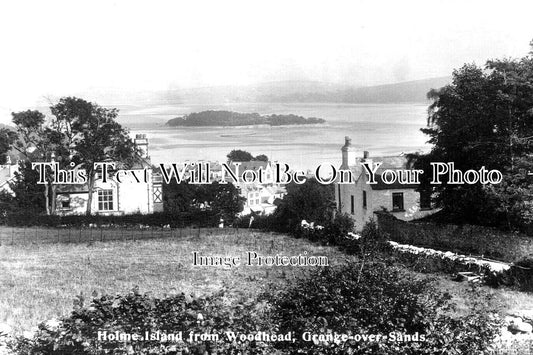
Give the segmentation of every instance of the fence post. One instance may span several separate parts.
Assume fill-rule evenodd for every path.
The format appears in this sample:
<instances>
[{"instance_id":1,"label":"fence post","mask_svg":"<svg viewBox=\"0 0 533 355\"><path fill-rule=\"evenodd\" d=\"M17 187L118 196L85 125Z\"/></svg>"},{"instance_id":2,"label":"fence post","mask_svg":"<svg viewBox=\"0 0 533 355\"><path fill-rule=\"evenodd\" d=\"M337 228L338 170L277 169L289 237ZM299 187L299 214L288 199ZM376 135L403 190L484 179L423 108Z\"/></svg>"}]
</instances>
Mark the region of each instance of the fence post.
<instances>
[{"instance_id":1,"label":"fence post","mask_svg":"<svg viewBox=\"0 0 533 355\"><path fill-rule=\"evenodd\" d=\"M57 241L59 244L60 240L60 230L58 227L57 232Z\"/></svg>"},{"instance_id":2,"label":"fence post","mask_svg":"<svg viewBox=\"0 0 533 355\"><path fill-rule=\"evenodd\" d=\"M12 241L11 243L13 246L14 242L14 228L12 228Z\"/></svg>"},{"instance_id":3,"label":"fence post","mask_svg":"<svg viewBox=\"0 0 533 355\"><path fill-rule=\"evenodd\" d=\"M100 241L103 242L103 230L101 226L100 229Z\"/></svg>"},{"instance_id":4,"label":"fence post","mask_svg":"<svg viewBox=\"0 0 533 355\"><path fill-rule=\"evenodd\" d=\"M79 236L79 237L78 241L81 242L81 239L82 229L80 225Z\"/></svg>"}]
</instances>

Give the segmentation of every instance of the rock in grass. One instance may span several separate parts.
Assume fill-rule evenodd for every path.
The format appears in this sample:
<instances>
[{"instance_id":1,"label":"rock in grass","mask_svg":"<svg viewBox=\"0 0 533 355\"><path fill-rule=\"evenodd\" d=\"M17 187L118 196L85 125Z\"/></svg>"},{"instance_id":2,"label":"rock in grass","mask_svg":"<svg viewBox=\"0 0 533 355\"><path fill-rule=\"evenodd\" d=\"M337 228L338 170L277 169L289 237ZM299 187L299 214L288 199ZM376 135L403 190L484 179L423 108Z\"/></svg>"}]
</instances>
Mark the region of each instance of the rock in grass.
<instances>
[{"instance_id":1,"label":"rock in grass","mask_svg":"<svg viewBox=\"0 0 533 355\"><path fill-rule=\"evenodd\" d=\"M529 333L533 332L533 327L530 323L523 322L521 318L515 317L517 318L511 318L509 322L508 329L511 332L516 334L517 333Z\"/></svg>"}]
</instances>

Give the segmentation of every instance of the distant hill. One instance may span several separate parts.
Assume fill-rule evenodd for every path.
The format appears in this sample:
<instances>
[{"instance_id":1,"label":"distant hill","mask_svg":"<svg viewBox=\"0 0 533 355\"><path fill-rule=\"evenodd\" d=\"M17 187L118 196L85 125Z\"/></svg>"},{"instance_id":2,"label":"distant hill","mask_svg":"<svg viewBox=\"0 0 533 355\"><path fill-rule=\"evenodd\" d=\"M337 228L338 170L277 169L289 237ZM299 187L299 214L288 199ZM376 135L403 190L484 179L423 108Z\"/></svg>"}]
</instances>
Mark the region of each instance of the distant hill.
<instances>
[{"instance_id":1,"label":"distant hill","mask_svg":"<svg viewBox=\"0 0 533 355\"><path fill-rule=\"evenodd\" d=\"M236 126L259 125L263 124L273 126L292 125L315 124L325 123L325 120L318 118L305 118L301 116L293 115L260 115L257 113L242 113L227 111L201 111L203 112L193 113L180 117L173 118L167 122L167 126L190 126L194 127L205 126Z\"/></svg>"},{"instance_id":2,"label":"distant hill","mask_svg":"<svg viewBox=\"0 0 533 355\"><path fill-rule=\"evenodd\" d=\"M192 106L198 106L198 111L212 108L221 109L228 103L377 103L418 103L427 104L426 93L433 88L439 88L451 82L451 77L442 77L421 80L374 86L361 87L356 85L349 85L315 81L286 81L268 82L251 85L223 86L192 88L175 88L157 91L123 90L108 88L94 88L74 95L99 103L103 106L120 108L119 122L128 125L134 124L141 125L154 123L163 124L173 117L174 108Z\"/></svg>"},{"instance_id":3,"label":"distant hill","mask_svg":"<svg viewBox=\"0 0 533 355\"><path fill-rule=\"evenodd\" d=\"M335 88L311 91L301 92L295 92L291 94L276 94L264 95L257 98L257 102L304 102L359 103L408 103L406 102L418 103L427 102L426 94L430 89L443 87L451 81L450 77L435 78L376 86L344 88L341 89Z\"/></svg>"},{"instance_id":4,"label":"distant hill","mask_svg":"<svg viewBox=\"0 0 533 355\"><path fill-rule=\"evenodd\" d=\"M159 93L160 98L169 104L218 104L228 102L293 103L305 103L309 102L320 103L423 103L427 102L426 95L431 88L439 88L451 82L451 77L440 77L428 79L374 86L362 87L315 81L287 81L260 83L255 85L237 86L222 86L169 90Z\"/></svg>"}]
</instances>

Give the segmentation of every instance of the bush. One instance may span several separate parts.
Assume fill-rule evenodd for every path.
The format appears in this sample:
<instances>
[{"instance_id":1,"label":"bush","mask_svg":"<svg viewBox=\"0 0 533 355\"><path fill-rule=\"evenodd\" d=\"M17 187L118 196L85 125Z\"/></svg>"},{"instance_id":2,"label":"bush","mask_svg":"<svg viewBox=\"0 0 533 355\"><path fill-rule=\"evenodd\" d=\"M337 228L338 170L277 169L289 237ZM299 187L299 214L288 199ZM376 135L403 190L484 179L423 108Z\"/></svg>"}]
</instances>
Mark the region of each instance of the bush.
<instances>
[{"instance_id":1,"label":"bush","mask_svg":"<svg viewBox=\"0 0 533 355\"><path fill-rule=\"evenodd\" d=\"M470 316L455 318L448 316L447 312L451 307L449 295L438 292L428 280L417 280L389 266L373 263L362 269L358 263L322 269L294 282L285 289L278 290L271 288L258 297L250 298L242 292L230 293L224 290L207 297L195 297L182 294L161 298L139 293L136 289L124 296L93 295L94 299L86 306L83 295L77 296L73 313L52 326L49 321L41 324L33 339L19 337L9 346L17 354L35 355L88 354L273 354L279 353L310 354L432 354L438 353L455 354L474 354L487 349L500 326L485 308L474 310ZM151 334L175 334L181 331L186 341L190 332L197 334L219 334L218 340L211 339L193 342L150 339L123 341L107 341L97 338L99 332L145 335L145 331ZM387 335L388 339L377 341L351 339L341 342L307 341L304 334L325 335L334 333L350 335ZM292 334L293 342L272 342L256 340L235 341L225 336L226 332L245 335L263 332L270 334ZM414 338L406 342L406 335Z\"/></svg>"},{"instance_id":2,"label":"bush","mask_svg":"<svg viewBox=\"0 0 533 355\"><path fill-rule=\"evenodd\" d=\"M81 294L75 301L75 309L70 316L62 320L57 326L52 328L45 323L41 324L33 339L21 338L11 347L18 354L38 355L81 354L203 354L237 354L246 350L247 354L272 354L270 344L252 341L241 342L229 340L225 335L226 330L241 334L248 334L260 330L268 332L271 328L268 322L268 307L263 303L238 295L230 295L224 290L211 296L197 298L183 294L162 298L155 298L135 290L125 296L110 296L106 295L93 299L89 306L84 305L85 299ZM220 334L219 341L210 340L191 342L164 342L160 340L104 341L98 339L98 331L110 334L118 332L143 336L148 332L152 334L174 334L181 330L185 341L190 331L196 334Z\"/></svg>"},{"instance_id":3,"label":"bush","mask_svg":"<svg viewBox=\"0 0 533 355\"><path fill-rule=\"evenodd\" d=\"M300 280L288 289L272 298L274 323L278 324L281 332L290 330L300 334L306 332L317 335L321 334L374 335L388 336L387 340L377 341L363 341L356 338L345 341L306 341L300 337L295 343L279 343L282 349L290 353L325 354L433 354L437 353L456 354L474 354L487 349L499 328L498 322L491 318L487 310L474 312L470 317L453 318L446 313L451 307L449 295L440 293L426 280L416 280L394 268L373 262L361 271L360 264L355 264L334 268L325 268L305 279ZM392 334L399 340L399 334L403 335L418 336L418 341L394 341Z\"/></svg>"},{"instance_id":4,"label":"bush","mask_svg":"<svg viewBox=\"0 0 533 355\"><path fill-rule=\"evenodd\" d=\"M513 264L508 273L509 275L509 283L517 285L520 290L524 291L533 292L533 258L525 258Z\"/></svg>"},{"instance_id":5,"label":"bush","mask_svg":"<svg viewBox=\"0 0 533 355\"><path fill-rule=\"evenodd\" d=\"M216 226L219 222L219 215L210 211L203 211L199 210L195 211L178 213L169 213L163 212L148 214L102 215L69 215L65 216L51 215L42 215L24 212L7 214L5 218L7 226L45 226L49 227L68 226L76 227L92 225L136 226L140 224L144 225L161 227L167 225L174 227L196 226L203 227L211 227Z\"/></svg>"},{"instance_id":6,"label":"bush","mask_svg":"<svg viewBox=\"0 0 533 355\"><path fill-rule=\"evenodd\" d=\"M325 233L325 238L330 244L341 245L346 238L345 237L349 232L353 232L354 228L354 222L352 218L347 214L339 214L341 213L335 215L335 217L332 222L326 224Z\"/></svg>"}]
</instances>

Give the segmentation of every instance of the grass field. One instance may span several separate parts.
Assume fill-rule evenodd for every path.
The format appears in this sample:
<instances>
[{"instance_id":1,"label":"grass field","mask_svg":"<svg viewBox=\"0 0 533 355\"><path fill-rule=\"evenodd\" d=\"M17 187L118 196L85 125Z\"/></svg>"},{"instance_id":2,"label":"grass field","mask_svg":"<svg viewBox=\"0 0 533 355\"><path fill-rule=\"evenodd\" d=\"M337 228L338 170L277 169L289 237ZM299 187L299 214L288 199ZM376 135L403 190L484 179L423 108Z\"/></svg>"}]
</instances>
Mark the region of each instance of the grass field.
<instances>
[{"instance_id":1,"label":"grass field","mask_svg":"<svg viewBox=\"0 0 533 355\"><path fill-rule=\"evenodd\" d=\"M142 240L121 240L101 242L67 243L27 243L3 244L0 249L0 322L9 324L17 331L27 330L44 320L68 314L72 309L72 299L82 292L90 298L93 291L110 294L127 293L135 286L139 286L141 292L150 292L159 296L179 292L202 294L213 292L225 285L232 289L239 288L251 293L258 292L269 282L277 283L289 281L311 267L262 267L241 265L230 269L221 267L201 267L192 265L192 252L243 257L248 250L267 255L297 255L307 251L309 255L326 255L332 265L345 262L348 257L334 248L319 246L300 239L296 239L281 235L244 231L223 230L217 233L207 232L179 237Z\"/></svg>"},{"instance_id":2,"label":"grass field","mask_svg":"<svg viewBox=\"0 0 533 355\"><path fill-rule=\"evenodd\" d=\"M28 330L47 319L68 315L72 308L72 300L82 292L90 299L93 292L112 294L129 292L134 286L139 286L141 292L149 292L158 296L182 292L201 295L213 292L226 285L231 290L240 289L251 294L259 292L270 283L279 284L289 282L313 268L309 267L258 267L243 265L231 268L217 267L201 267L192 265L192 252L197 251L203 254L211 254L243 257L248 250L265 255L296 255L304 253L327 256L331 265L341 264L353 258L333 247L327 247L282 235L244 230L225 229L196 231L190 233L154 234L154 238L136 239L101 240L64 243L41 242L27 239L23 242L14 238L13 242L0 245L0 323L7 323L18 332ZM492 289L483 286L477 295L483 301L488 294L493 296L492 305L502 312L517 309L533 309L533 297L528 294L502 289ZM436 277L439 288L452 294L458 306L457 314L465 314L474 300L468 292L469 284L453 282L446 275L423 275L410 272L418 277ZM145 232L144 236L151 236L151 231Z\"/></svg>"}]
</instances>

